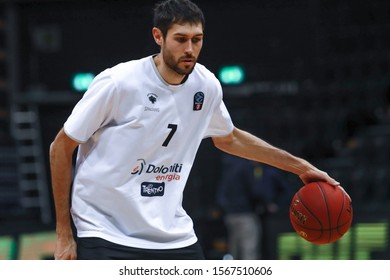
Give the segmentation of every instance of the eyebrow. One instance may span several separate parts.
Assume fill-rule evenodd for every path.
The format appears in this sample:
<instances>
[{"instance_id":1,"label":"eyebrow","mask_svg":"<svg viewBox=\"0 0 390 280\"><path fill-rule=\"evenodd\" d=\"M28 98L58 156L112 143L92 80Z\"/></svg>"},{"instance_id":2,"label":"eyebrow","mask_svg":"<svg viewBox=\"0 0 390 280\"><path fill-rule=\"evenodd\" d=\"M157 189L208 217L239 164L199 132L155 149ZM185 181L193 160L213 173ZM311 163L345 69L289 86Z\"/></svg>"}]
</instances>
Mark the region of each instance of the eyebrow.
<instances>
[{"instance_id":1,"label":"eyebrow","mask_svg":"<svg viewBox=\"0 0 390 280\"><path fill-rule=\"evenodd\" d=\"M182 33L174 33L173 36L181 36L188 37L189 35L190 34ZM192 37L197 37L204 36L204 35L203 33L199 33L197 34L196 34Z\"/></svg>"}]
</instances>

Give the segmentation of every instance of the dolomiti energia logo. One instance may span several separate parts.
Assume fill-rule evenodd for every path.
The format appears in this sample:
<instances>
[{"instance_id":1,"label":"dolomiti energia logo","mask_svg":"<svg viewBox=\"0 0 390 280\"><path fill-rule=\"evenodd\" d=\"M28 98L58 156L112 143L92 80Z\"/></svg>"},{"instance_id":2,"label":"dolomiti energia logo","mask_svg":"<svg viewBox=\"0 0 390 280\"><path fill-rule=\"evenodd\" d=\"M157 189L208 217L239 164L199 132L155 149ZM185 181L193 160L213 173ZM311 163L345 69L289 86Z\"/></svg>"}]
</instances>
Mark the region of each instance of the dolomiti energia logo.
<instances>
[{"instance_id":1,"label":"dolomiti energia logo","mask_svg":"<svg viewBox=\"0 0 390 280\"><path fill-rule=\"evenodd\" d=\"M146 167L146 161L143 159L138 159L137 162L132 171L131 174L136 174L141 175L144 171L145 173L164 174L173 173L177 174L181 172L183 164L177 163L167 166L163 165L159 165L149 164Z\"/></svg>"},{"instance_id":2,"label":"dolomiti energia logo","mask_svg":"<svg viewBox=\"0 0 390 280\"><path fill-rule=\"evenodd\" d=\"M145 160L143 159L138 159L133 169L132 170L131 174L135 175L148 174L154 174L156 175L155 179L157 180L155 181L167 181L180 180L180 174L182 170L183 166L183 164L179 163L174 163L170 165L165 165L147 164Z\"/></svg>"}]
</instances>

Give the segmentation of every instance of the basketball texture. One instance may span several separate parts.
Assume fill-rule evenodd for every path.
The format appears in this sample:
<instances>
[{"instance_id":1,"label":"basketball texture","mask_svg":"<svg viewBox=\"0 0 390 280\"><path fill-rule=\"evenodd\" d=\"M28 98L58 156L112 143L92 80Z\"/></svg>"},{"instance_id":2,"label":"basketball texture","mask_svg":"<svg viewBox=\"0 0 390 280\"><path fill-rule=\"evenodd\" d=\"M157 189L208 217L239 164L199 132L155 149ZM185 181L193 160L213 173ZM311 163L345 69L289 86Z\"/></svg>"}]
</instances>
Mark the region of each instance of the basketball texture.
<instances>
[{"instance_id":1,"label":"basketball texture","mask_svg":"<svg viewBox=\"0 0 390 280\"><path fill-rule=\"evenodd\" d=\"M353 211L351 199L344 189L338 186L334 187L324 182L312 182L300 188L295 194L291 202L290 209L290 221L294 229L301 237L310 242L316 244L326 244L334 242L341 238L349 229L351 225L353 217Z\"/></svg>"}]
</instances>

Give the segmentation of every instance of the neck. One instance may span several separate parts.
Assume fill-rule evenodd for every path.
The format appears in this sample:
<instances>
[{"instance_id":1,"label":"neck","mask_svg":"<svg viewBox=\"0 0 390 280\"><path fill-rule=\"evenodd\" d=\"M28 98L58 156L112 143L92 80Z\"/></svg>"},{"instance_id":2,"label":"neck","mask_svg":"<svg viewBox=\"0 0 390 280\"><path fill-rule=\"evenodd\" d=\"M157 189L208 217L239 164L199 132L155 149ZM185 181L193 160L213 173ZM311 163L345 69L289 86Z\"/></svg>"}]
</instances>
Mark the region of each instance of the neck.
<instances>
[{"instance_id":1,"label":"neck","mask_svg":"<svg viewBox=\"0 0 390 280\"><path fill-rule=\"evenodd\" d=\"M188 75L185 75L179 74L174 71L165 64L159 53L158 55L154 57L154 62L161 76L164 80L166 82L169 84L174 85L178 85L184 83L187 79Z\"/></svg>"}]
</instances>

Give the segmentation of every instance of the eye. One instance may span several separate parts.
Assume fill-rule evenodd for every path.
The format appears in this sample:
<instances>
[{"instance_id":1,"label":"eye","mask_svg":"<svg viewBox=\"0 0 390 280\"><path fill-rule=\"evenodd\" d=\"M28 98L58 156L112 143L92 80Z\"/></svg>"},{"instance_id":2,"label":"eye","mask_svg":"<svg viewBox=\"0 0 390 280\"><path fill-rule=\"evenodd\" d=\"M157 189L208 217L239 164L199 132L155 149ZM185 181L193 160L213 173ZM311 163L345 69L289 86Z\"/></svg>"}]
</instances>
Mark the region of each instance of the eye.
<instances>
[{"instance_id":1,"label":"eye","mask_svg":"<svg viewBox=\"0 0 390 280\"><path fill-rule=\"evenodd\" d=\"M192 39L192 43L199 43L202 39L203 38L197 37L196 37Z\"/></svg>"},{"instance_id":2,"label":"eye","mask_svg":"<svg viewBox=\"0 0 390 280\"><path fill-rule=\"evenodd\" d=\"M187 38L183 37L176 37L176 41L180 43L185 43L187 40Z\"/></svg>"}]
</instances>

